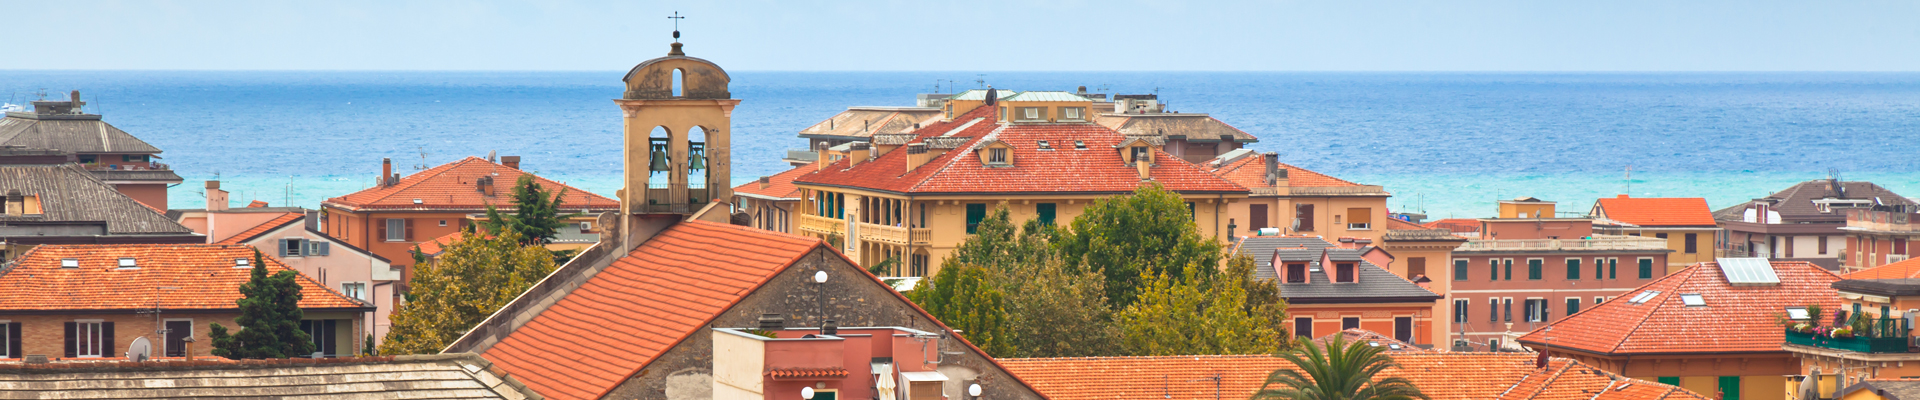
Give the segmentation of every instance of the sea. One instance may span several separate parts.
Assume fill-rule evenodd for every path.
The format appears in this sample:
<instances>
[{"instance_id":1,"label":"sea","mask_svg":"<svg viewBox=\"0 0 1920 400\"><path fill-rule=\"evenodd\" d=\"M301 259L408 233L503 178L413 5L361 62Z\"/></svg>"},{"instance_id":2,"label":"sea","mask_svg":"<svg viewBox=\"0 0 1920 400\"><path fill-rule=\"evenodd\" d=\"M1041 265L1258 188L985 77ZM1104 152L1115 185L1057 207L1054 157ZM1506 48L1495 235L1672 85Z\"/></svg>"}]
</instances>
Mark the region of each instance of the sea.
<instances>
[{"instance_id":1,"label":"sea","mask_svg":"<svg viewBox=\"0 0 1920 400\"><path fill-rule=\"evenodd\" d=\"M1530 196L1559 202L1561 212L1584 213L1600 196L1703 197L1715 208L1730 206L1811 179L1869 180L1908 196L1920 196L1920 73L1402 73L1158 72L824 72L732 71L731 93L742 101L733 114L735 183L786 170L785 151L807 147L795 133L850 106L910 106L919 93L947 93L990 85L1005 90L1077 90L1114 94L1155 94L1174 111L1208 114L1260 138L1252 150L1278 152L1283 162L1391 191L1393 212L1423 212L1431 218L1491 216L1498 200ZM385 157L404 173L487 153L522 156L522 169L609 197L619 187L621 115L611 100L621 95L623 71L556 72L204 71L13 71L0 71L0 88L15 105L80 89L90 112L166 151L160 157L187 181L170 189L171 209L203 207L203 181L219 179L237 204L252 200L306 207L371 186Z\"/></svg>"}]
</instances>

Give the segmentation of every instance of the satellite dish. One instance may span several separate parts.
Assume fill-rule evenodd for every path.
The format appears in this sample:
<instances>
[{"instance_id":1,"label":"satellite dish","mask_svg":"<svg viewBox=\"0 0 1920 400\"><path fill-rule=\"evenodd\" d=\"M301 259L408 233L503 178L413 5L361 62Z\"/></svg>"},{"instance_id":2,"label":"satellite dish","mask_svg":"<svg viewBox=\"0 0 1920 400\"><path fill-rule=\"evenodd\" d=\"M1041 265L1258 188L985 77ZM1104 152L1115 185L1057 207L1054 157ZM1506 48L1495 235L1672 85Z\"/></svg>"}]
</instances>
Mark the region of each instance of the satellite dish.
<instances>
[{"instance_id":1,"label":"satellite dish","mask_svg":"<svg viewBox=\"0 0 1920 400\"><path fill-rule=\"evenodd\" d=\"M151 358L152 346L149 340L145 337L138 337L132 342L126 355L126 358L132 361L139 362L144 361Z\"/></svg>"},{"instance_id":2,"label":"satellite dish","mask_svg":"<svg viewBox=\"0 0 1920 400\"><path fill-rule=\"evenodd\" d=\"M1293 219L1291 227L1292 231L1299 232L1302 222L1300 218Z\"/></svg>"}]
</instances>

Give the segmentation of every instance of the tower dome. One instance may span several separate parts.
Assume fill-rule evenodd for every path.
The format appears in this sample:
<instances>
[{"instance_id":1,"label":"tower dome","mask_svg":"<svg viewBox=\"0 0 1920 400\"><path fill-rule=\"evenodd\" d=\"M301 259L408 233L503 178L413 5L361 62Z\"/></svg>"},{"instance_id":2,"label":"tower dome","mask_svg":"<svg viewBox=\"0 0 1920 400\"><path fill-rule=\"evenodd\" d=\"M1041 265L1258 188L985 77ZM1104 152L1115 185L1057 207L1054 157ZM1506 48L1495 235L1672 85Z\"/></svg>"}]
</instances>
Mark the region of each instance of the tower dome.
<instances>
[{"instance_id":1,"label":"tower dome","mask_svg":"<svg viewBox=\"0 0 1920 400\"><path fill-rule=\"evenodd\" d=\"M682 50L683 44L676 41L671 44L671 49L667 56L644 61L633 68L623 79L627 87L623 99L730 99L728 87L731 78L721 67L707 60L686 56ZM674 82L674 74L676 70L681 72L679 82ZM674 96L676 85L680 90L681 96Z\"/></svg>"}]
</instances>

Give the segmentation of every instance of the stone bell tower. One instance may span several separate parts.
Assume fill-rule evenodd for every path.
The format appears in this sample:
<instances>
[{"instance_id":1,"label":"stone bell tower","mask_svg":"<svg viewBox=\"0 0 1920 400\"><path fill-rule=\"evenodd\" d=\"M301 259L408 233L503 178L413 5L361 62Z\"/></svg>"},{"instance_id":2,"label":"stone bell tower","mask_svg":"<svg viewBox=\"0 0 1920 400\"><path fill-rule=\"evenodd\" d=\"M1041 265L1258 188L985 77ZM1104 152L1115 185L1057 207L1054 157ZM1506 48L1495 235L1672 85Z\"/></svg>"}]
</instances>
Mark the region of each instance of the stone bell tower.
<instances>
[{"instance_id":1,"label":"stone bell tower","mask_svg":"<svg viewBox=\"0 0 1920 400\"><path fill-rule=\"evenodd\" d=\"M693 216L711 203L731 200L730 165L730 113L740 100L730 98L728 74L713 62L684 55L677 30L668 56L645 61L634 67L624 78L626 89L622 98L614 100L624 115L624 188L620 194L624 215ZM721 223L727 210L719 210Z\"/></svg>"}]
</instances>

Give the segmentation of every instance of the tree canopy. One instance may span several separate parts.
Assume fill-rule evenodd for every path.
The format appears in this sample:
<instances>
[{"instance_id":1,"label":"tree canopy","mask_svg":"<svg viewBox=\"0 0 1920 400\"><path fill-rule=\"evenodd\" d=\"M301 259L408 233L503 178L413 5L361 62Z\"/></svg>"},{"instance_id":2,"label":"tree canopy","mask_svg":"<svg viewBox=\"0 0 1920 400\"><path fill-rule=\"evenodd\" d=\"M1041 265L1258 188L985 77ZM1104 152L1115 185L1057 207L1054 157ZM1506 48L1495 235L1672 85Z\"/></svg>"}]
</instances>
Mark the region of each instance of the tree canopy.
<instances>
[{"instance_id":1,"label":"tree canopy","mask_svg":"<svg viewBox=\"0 0 1920 400\"><path fill-rule=\"evenodd\" d=\"M539 245L524 245L518 231L506 230L493 237L469 233L464 240L447 245L444 252L434 261L426 262L416 248L414 277L409 281L409 301L391 316L392 325L378 352L384 355L413 354L435 354L553 271L556 266L551 253Z\"/></svg>"},{"instance_id":2,"label":"tree canopy","mask_svg":"<svg viewBox=\"0 0 1920 400\"><path fill-rule=\"evenodd\" d=\"M503 214L492 205L487 205L486 220L480 223L487 232L496 233L510 231L516 232L522 245L545 244L551 243L557 236L559 229L567 225L566 220L583 214L577 213L562 215L560 211L567 189L563 187L556 193L544 188L529 174L523 174L517 180L511 194L517 208L510 214Z\"/></svg>"},{"instance_id":3,"label":"tree canopy","mask_svg":"<svg viewBox=\"0 0 1920 400\"><path fill-rule=\"evenodd\" d=\"M297 271L285 270L270 275L266 273L266 263L259 251L255 249L250 280L240 286L240 291L244 297L237 301L241 314L234 320L243 330L230 335L226 327L216 323L210 325L210 341L213 347L212 355L235 359L285 358L308 355L316 351L312 338L298 326L305 315L298 304L302 297Z\"/></svg>"},{"instance_id":4,"label":"tree canopy","mask_svg":"<svg viewBox=\"0 0 1920 400\"><path fill-rule=\"evenodd\" d=\"M1107 297L1116 308L1124 308L1133 302L1146 277L1164 274L1176 277L1209 275L1218 268L1225 247L1216 240L1203 237L1194 225L1191 209L1180 196L1156 184L1140 187L1130 195L1116 196L1096 201L1071 222L1069 233L1062 235L1058 244L1060 255L1071 264L1098 271L1107 278Z\"/></svg>"},{"instance_id":5,"label":"tree canopy","mask_svg":"<svg viewBox=\"0 0 1920 400\"><path fill-rule=\"evenodd\" d=\"M1324 348L1310 340L1297 350L1277 355L1295 366L1295 369L1284 368L1272 372L1260 389L1251 398L1255 400L1397 400L1430 399L1410 381L1401 377L1378 377L1383 371L1396 366L1395 361L1384 353L1385 348L1371 345L1364 341L1347 342L1343 336L1335 335L1333 340Z\"/></svg>"}]
</instances>

